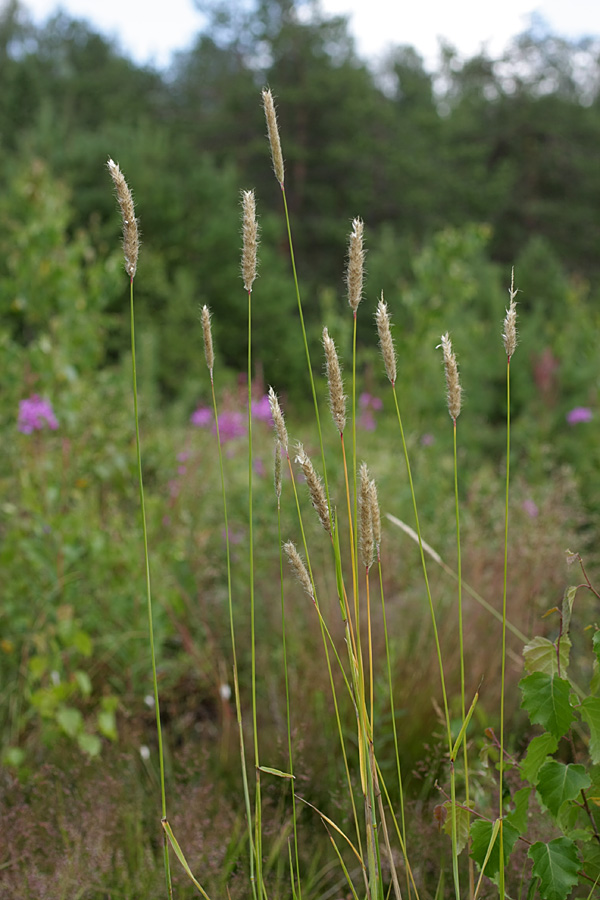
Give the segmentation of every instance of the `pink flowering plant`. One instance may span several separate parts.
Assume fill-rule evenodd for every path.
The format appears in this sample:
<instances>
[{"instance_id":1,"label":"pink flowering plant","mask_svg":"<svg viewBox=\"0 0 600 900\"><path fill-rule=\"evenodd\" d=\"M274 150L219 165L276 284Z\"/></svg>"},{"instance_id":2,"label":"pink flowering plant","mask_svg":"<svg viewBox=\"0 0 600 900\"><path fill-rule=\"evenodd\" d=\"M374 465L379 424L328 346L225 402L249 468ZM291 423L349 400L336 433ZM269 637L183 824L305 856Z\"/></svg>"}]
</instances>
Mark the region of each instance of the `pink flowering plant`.
<instances>
[{"instance_id":1,"label":"pink flowering plant","mask_svg":"<svg viewBox=\"0 0 600 900\"><path fill-rule=\"evenodd\" d=\"M19 406L18 424L17 426L19 431L25 434L29 434L46 429L55 430L60 426L55 415L50 401L35 394L28 398L21 400Z\"/></svg>"}]
</instances>

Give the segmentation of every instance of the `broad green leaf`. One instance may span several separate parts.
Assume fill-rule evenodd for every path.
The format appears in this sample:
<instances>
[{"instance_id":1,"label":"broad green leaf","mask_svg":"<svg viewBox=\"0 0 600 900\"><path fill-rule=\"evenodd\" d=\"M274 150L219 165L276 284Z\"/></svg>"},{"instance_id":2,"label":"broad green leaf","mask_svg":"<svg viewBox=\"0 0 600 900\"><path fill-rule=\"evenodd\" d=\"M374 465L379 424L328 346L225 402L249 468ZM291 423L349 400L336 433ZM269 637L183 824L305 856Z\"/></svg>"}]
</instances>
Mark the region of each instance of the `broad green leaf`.
<instances>
[{"instance_id":1,"label":"broad green leaf","mask_svg":"<svg viewBox=\"0 0 600 900\"><path fill-rule=\"evenodd\" d=\"M99 755L101 748L101 743L100 739L97 735L84 732L81 732L77 737L77 742L80 748L91 757Z\"/></svg>"},{"instance_id":2,"label":"broad green leaf","mask_svg":"<svg viewBox=\"0 0 600 900\"><path fill-rule=\"evenodd\" d=\"M516 792L512 799L516 808L507 815L506 820L508 822L516 828L521 836L527 831L528 824L527 820L528 816L529 803L529 799L532 789L531 787L525 787Z\"/></svg>"},{"instance_id":3,"label":"broad green leaf","mask_svg":"<svg viewBox=\"0 0 600 900\"><path fill-rule=\"evenodd\" d=\"M471 829L472 846L470 854L480 868L483 866L492 836L494 823L479 819L473 822ZM504 819L502 824L503 836L503 846L505 865L519 836L519 831ZM500 836L498 835L491 852L483 874L494 880L499 871L500 853Z\"/></svg>"},{"instance_id":4,"label":"broad green leaf","mask_svg":"<svg viewBox=\"0 0 600 900\"><path fill-rule=\"evenodd\" d=\"M83 718L80 711L71 707L61 707L56 714L56 720L64 732L70 737L74 737L81 730L83 723Z\"/></svg>"},{"instance_id":5,"label":"broad green leaf","mask_svg":"<svg viewBox=\"0 0 600 900\"><path fill-rule=\"evenodd\" d=\"M587 724L590 731L589 753L594 764L600 763L600 698L588 697L581 702L580 709L581 719Z\"/></svg>"},{"instance_id":6,"label":"broad green leaf","mask_svg":"<svg viewBox=\"0 0 600 900\"><path fill-rule=\"evenodd\" d=\"M529 673L542 672L552 676L558 673L558 655L556 645L545 637L537 636L522 649L525 667ZM565 673L568 667L571 642L568 636L564 635L560 640L560 668L561 676Z\"/></svg>"},{"instance_id":7,"label":"broad green leaf","mask_svg":"<svg viewBox=\"0 0 600 900\"><path fill-rule=\"evenodd\" d=\"M73 640L73 644L81 654L87 657L91 656L93 649L93 645L92 640L88 633L82 630L78 630L75 634Z\"/></svg>"},{"instance_id":8,"label":"broad green leaf","mask_svg":"<svg viewBox=\"0 0 600 900\"><path fill-rule=\"evenodd\" d=\"M600 668L599 664L598 659L594 658L593 663L592 676L590 680L590 695L597 695L600 690Z\"/></svg>"},{"instance_id":9,"label":"broad green leaf","mask_svg":"<svg viewBox=\"0 0 600 900\"><path fill-rule=\"evenodd\" d=\"M98 714L98 727L101 733L110 740L116 740L117 738L116 717L114 712L110 710L101 710Z\"/></svg>"},{"instance_id":10,"label":"broad green leaf","mask_svg":"<svg viewBox=\"0 0 600 900\"><path fill-rule=\"evenodd\" d=\"M565 591L562 606L562 629L565 635L569 630L573 606L578 587L576 586L570 586Z\"/></svg>"},{"instance_id":11,"label":"broad green leaf","mask_svg":"<svg viewBox=\"0 0 600 900\"><path fill-rule=\"evenodd\" d=\"M527 856L533 860L533 876L539 878L539 893L543 900L566 900L572 888L579 881L577 873L580 865L575 844L570 839L562 837L553 840L546 844L537 841L530 849Z\"/></svg>"},{"instance_id":12,"label":"broad green leaf","mask_svg":"<svg viewBox=\"0 0 600 900\"><path fill-rule=\"evenodd\" d=\"M583 765L570 764L566 765L555 760L550 760L543 765L538 774L537 790L544 804L555 818L558 814L560 808L564 802L575 799L579 794L581 790L590 786L591 780Z\"/></svg>"},{"instance_id":13,"label":"broad green leaf","mask_svg":"<svg viewBox=\"0 0 600 900\"><path fill-rule=\"evenodd\" d=\"M523 697L521 706L527 710L532 724L540 724L556 738L560 739L567 731L573 718L573 711L569 702L570 686L567 680L541 672L535 672L519 682Z\"/></svg>"},{"instance_id":14,"label":"broad green leaf","mask_svg":"<svg viewBox=\"0 0 600 900\"><path fill-rule=\"evenodd\" d=\"M469 838L470 822L471 814L464 808L456 806L456 816L457 846L456 851L458 856L467 844ZM447 811L447 816L444 825L444 832L452 838L452 805L451 801L446 801L443 805Z\"/></svg>"},{"instance_id":15,"label":"broad green leaf","mask_svg":"<svg viewBox=\"0 0 600 900\"><path fill-rule=\"evenodd\" d=\"M587 875L594 879L600 878L600 846L597 841L593 840L581 846L581 852L583 859L583 867Z\"/></svg>"},{"instance_id":16,"label":"broad green leaf","mask_svg":"<svg viewBox=\"0 0 600 900\"><path fill-rule=\"evenodd\" d=\"M550 734L546 732L532 739L529 745L525 759L521 763L521 771L524 779L528 781L533 785L537 784L538 774L539 770L545 761L548 755L555 752L559 742Z\"/></svg>"},{"instance_id":17,"label":"broad green leaf","mask_svg":"<svg viewBox=\"0 0 600 900\"><path fill-rule=\"evenodd\" d=\"M90 697L92 690L92 686L91 681L87 673L81 670L77 670L75 673L75 678L81 692L85 697Z\"/></svg>"}]
</instances>

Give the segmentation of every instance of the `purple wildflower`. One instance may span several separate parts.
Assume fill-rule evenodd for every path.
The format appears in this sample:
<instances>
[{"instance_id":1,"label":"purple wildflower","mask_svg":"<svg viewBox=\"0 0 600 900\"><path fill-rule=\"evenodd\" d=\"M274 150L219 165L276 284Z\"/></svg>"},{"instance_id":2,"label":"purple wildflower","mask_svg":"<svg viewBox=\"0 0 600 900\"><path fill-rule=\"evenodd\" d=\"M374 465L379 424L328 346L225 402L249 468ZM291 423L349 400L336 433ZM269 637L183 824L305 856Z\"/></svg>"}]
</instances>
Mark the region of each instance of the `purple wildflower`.
<instances>
[{"instance_id":1,"label":"purple wildflower","mask_svg":"<svg viewBox=\"0 0 600 900\"><path fill-rule=\"evenodd\" d=\"M270 423L272 422L270 404L268 395L264 394L258 401L252 403L252 416L258 420Z\"/></svg>"},{"instance_id":2,"label":"purple wildflower","mask_svg":"<svg viewBox=\"0 0 600 900\"><path fill-rule=\"evenodd\" d=\"M590 421L593 417L592 410L587 407L575 407L567 413L566 418L568 424L572 426L579 423Z\"/></svg>"},{"instance_id":3,"label":"purple wildflower","mask_svg":"<svg viewBox=\"0 0 600 900\"><path fill-rule=\"evenodd\" d=\"M54 414L51 403L36 394L27 399L21 400L19 405L18 430L25 434L29 434L37 430L41 430L46 426L52 430L58 429L58 422Z\"/></svg>"},{"instance_id":4,"label":"purple wildflower","mask_svg":"<svg viewBox=\"0 0 600 900\"><path fill-rule=\"evenodd\" d=\"M435 438L433 434L430 433L426 433L422 435L420 442L422 446L432 446L435 442Z\"/></svg>"},{"instance_id":5,"label":"purple wildflower","mask_svg":"<svg viewBox=\"0 0 600 900\"><path fill-rule=\"evenodd\" d=\"M213 419L213 413L210 407L199 407L192 415L190 419L190 423L198 427L209 427Z\"/></svg>"},{"instance_id":6,"label":"purple wildflower","mask_svg":"<svg viewBox=\"0 0 600 900\"><path fill-rule=\"evenodd\" d=\"M360 393L359 402L359 406L363 409L370 408L376 410L381 410L383 405L381 398L374 396L367 392Z\"/></svg>"},{"instance_id":7,"label":"purple wildflower","mask_svg":"<svg viewBox=\"0 0 600 900\"><path fill-rule=\"evenodd\" d=\"M244 435L246 431L244 421L244 417L242 413L238 411L223 411L218 418L220 440L223 444L228 441ZM213 431L216 431L215 427L213 425Z\"/></svg>"},{"instance_id":8,"label":"purple wildflower","mask_svg":"<svg viewBox=\"0 0 600 900\"><path fill-rule=\"evenodd\" d=\"M528 498L523 501L522 506L523 510L532 518L536 518L539 514L538 506L532 499Z\"/></svg>"}]
</instances>

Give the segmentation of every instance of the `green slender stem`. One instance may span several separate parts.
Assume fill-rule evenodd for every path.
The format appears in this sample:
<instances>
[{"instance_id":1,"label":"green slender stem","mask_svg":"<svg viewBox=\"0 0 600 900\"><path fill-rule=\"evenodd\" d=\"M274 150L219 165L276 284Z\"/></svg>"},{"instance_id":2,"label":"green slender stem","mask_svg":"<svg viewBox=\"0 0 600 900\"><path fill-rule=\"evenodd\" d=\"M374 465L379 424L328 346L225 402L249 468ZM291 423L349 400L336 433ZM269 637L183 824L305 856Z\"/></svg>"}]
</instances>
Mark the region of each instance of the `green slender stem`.
<instances>
[{"instance_id":1,"label":"green slender stem","mask_svg":"<svg viewBox=\"0 0 600 900\"><path fill-rule=\"evenodd\" d=\"M302 898L297 822L296 799L293 780L294 774L292 740L289 679L287 656L286 625L283 580L283 565L281 519L281 507L280 500L278 496L277 503L278 540L279 549L281 616L283 665L285 687L288 754L288 770L292 778L290 782L291 788L293 829L296 867L297 891L298 900ZM292 860L290 858L290 866L293 886L294 880Z\"/></svg>"},{"instance_id":2,"label":"green slender stem","mask_svg":"<svg viewBox=\"0 0 600 900\"><path fill-rule=\"evenodd\" d=\"M427 571L425 556L421 534L417 505L410 463L395 385L392 385L392 389L400 431L407 472L412 500L415 523L426 590L433 630L440 676L449 751L452 757L452 739L450 718L440 642ZM456 850L457 842L456 819L456 811L453 801L452 808L452 843L453 871L456 900L460 900L460 891ZM454 796L454 765L451 769L451 789Z\"/></svg>"},{"instance_id":3,"label":"green slender stem","mask_svg":"<svg viewBox=\"0 0 600 900\"><path fill-rule=\"evenodd\" d=\"M248 406L248 512L249 534L249 570L251 637L251 680L254 756L256 776L255 817L255 835L257 888L259 899L263 896L262 862L262 826L261 803L261 788L258 734L256 684L255 608L253 537L253 458L252 435L252 306L251 302L252 290L248 289L248 347L247 370Z\"/></svg>"},{"instance_id":4,"label":"green slender stem","mask_svg":"<svg viewBox=\"0 0 600 900\"><path fill-rule=\"evenodd\" d=\"M463 624L462 591L462 572L460 526L460 514L458 484L457 439L457 420L453 418L453 445L455 505L457 552L458 609L461 689L461 718L464 723L466 712L465 689L464 633ZM463 746L463 752L465 787L465 806L470 807L468 755L466 735ZM474 888L474 869L473 862L469 857L469 897L473 898Z\"/></svg>"},{"instance_id":5,"label":"green slender stem","mask_svg":"<svg viewBox=\"0 0 600 900\"><path fill-rule=\"evenodd\" d=\"M130 280L130 309L131 331L132 375L138 477L143 540L149 636L158 745L160 777L162 820L167 821L164 756L157 677L153 622L151 583L148 542L147 522L146 517L142 467L138 401L136 357L135 348L135 327L133 277ZM164 861L167 889L169 898L173 897L167 836L164 833Z\"/></svg>"},{"instance_id":6,"label":"green slender stem","mask_svg":"<svg viewBox=\"0 0 600 900\"><path fill-rule=\"evenodd\" d=\"M290 220L284 184L280 184L284 208L291 264L295 288L300 321L313 400L320 447L323 470L323 480L329 509L331 509L326 463L318 403L305 326L294 252Z\"/></svg>"},{"instance_id":7,"label":"green slender stem","mask_svg":"<svg viewBox=\"0 0 600 900\"><path fill-rule=\"evenodd\" d=\"M236 712L240 749L240 757L245 808L250 850L249 860L251 885L254 900L257 900L255 872L254 868L255 850L254 840L252 832L252 817L246 763L245 745L243 731L243 724L238 684L238 673L232 593L231 556L228 522L228 515L222 449L217 406L212 369L210 375L212 399L217 443L224 518L228 596L228 606L232 654Z\"/></svg>"},{"instance_id":8,"label":"green slender stem","mask_svg":"<svg viewBox=\"0 0 600 900\"><path fill-rule=\"evenodd\" d=\"M505 685L506 659L506 632L507 598L508 548L508 516L510 469L510 355L507 360L507 429L506 462L505 511L504 546L503 585L502 626L500 721L500 748L499 771L499 819L502 820L503 812L504 741ZM500 827L499 839L500 843L500 862L499 893L501 900L504 898L504 873L503 834L502 827Z\"/></svg>"}]
</instances>

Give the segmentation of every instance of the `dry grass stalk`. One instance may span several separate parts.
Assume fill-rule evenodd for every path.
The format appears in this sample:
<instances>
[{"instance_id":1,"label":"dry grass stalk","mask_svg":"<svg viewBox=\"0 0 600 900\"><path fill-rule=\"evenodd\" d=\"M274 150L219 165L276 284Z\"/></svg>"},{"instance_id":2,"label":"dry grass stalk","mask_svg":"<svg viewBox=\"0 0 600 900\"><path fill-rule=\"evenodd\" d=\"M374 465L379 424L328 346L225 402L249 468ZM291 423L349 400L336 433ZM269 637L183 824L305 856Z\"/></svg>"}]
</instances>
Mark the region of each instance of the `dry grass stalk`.
<instances>
[{"instance_id":1,"label":"dry grass stalk","mask_svg":"<svg viewBox=\"0 0 600 900\"><path fill-rule=\"evenodd\" d=\"M136 273L140 241L139 243L138 223L136 219L132 194L118 165L110 157L107 166L114 183L118 202L121 210L123 225L123 246L125 262L125 270L132 280Z\"/></svg>"},{"instance_id":2,"label":"dry grass stalk","mask_svg":"<svg viewBox=\"0 0 600 900\"><path fill-rule=\"evenodd\" d=\"M314 601L315 599L311 581L305 564L302 558L298 552L293 542L289 541L285 543L283 548L288 558L292 570L300 583L306 592Z\"/></svg>"},{"instance_id":3,"label":"dry grass stalk","mask_svg":"<svg viewBox=\"0 0 600 900\"><path fill-rule=\"evenodd\" d=\"M211 316L209 308L204 304L201 311L201 320L203 332L205 359L211 376L212 377L214 362L214 354L212 338L211 321Z\"/></svg>"},{"instance_id":4,"label":"dry grass stalk","mask_svg":"<svg viewBox=\"0 0 600 900\"><path fill-rule=\"evenodd\" d=\"M509 308L506 312L506 315L504 323L503 342L509 361L514 353L517 343L516 318L517 318L515 298L518 292L514 287L514 267L511 274L511 286L509 290L510 302Z\"/></svg>"},{"instance_id":5,"label":"dry grass stalk","mask_svg":"<svg viewBox=\"0 0 600 900\"><path fill-rule=\"evenodd\" d=\"M287 454L288 450L288 435L283 414L276 394L271 386L268 393L270 408L275 430L279 441Z\"/></svg>"},{"instance_id":6,"label":"dry grass stalk","mask_svg":"<svg viewBox=\"0 0 600 900\"><path fill-rule=\"evenodd\" d=\"M343 383L340 364L333 339L329 335L326 326L323 330L323 342L325 353L326 369L329 391L331 413L339 433L343 434L346 422L346 398L343 391Z\"/></svg>"},{"instance_id":7,"label":"dry grass stalk","mask_svg":"<svg viewBox=\"0 0 600 900\"><path fill-rule=\"evenodd\" d=\"M262 94L264 108L272 157L273 167L276 177L282 188L284 181L284 165L274 101L270 89L263 89Z\"/></svg>"},{"instance_id":8,"label":"dry grass stalk","mask_svg":"<svg viewBox=\"0 0 600 900\"><path fill-rule=\"evenodd\" d=\"M365 251L363 247L363 240L364 224L360 218L355 218L352 223L352 231L349 238L348 265L346 281L347 283L349 304L355 313L362 299L363 285Z\"/></svg>"},{"instance_id":9,"label":"dry grass stalk","mask_svg":"<svg viewBox=\"0 0 600 900\"><path fill-rule=\"evenodd\" d=\"M379 341L387 376L393 386L395 385L397 373L396 366L396 355L392 337L391 335L390 320L386 304L383 298L383 293L382 291L376 314L376 323L379 337Z\"/></svg>"},{"instance_id":10,"label":"dry grass stalk","mask_svg":"<svg viewBox=\"0 0 600 900\"><path fill-rule=\"evenodd\" d=\"M363 462L360 467L359 510L359 541L363 563L368 570L374 562L374 539L370 485L369 473L367 465Z\"/></svg>"},{"instance_id":11,"label":"dry grass stalk","mask_svg":"<svg viewBox=\"0 0 600 900\"><path fill-rule=\"evenodd\" d=\"M242 275L245 288L249 293L252 289L252 285L256 277L257 268L258 225L256 217L255 195L253 191L242 191L243 223Z\"/></svg>"},{"instance_id":12,"label":"dry grass stalk","mask_svg":"<svg viewBox=\"0 0 600 900\"><path fill-rule=\"evenodd\" d=\"M297 444L297 454L295 460L301 467L307 483L312 504L316 511L323 527L331 537L332 535L331 523L328 506L324 489L321 480L317 474L310 459L306 453L301 443Z\"/></svg>"},{"instance_id":13,"label":"dry grass stalk","mask_svg":"<svg viewBox=\"0 0 600 900\"><path fill-rule=\"evenodd\" d=\"M447 401L449 413L455 422L461 411L461 403L462 391L459 378L456 357L452 349L452 345L448 333L441 336L441 345L443 353L447 391Z\"/></svg>"}]
</instances>

